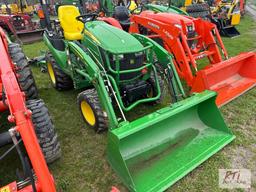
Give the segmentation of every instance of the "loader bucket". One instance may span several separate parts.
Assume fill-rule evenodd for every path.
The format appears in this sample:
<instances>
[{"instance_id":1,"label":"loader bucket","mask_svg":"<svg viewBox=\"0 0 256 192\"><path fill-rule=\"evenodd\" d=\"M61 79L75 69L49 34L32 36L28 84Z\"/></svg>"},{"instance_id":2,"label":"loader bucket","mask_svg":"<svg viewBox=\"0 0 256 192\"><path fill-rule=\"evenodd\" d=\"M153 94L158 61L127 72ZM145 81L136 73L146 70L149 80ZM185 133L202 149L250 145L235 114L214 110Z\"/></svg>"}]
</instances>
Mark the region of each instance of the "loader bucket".
<instances>
[{"instance_id":1,"label":"loader bucket","mask_svg":"<svg viewBox=\"0 0 256 192\"><path fill-rule=\"evenodd\" d=\"M247 53L243 53L235 57L229 59L220 63L215 64L205 69L198 72L192 87L192 92L200 92L206 89L216 91L218 94L216 101L217 106L221 106L229 102L242 94L252 88L256 85L256 54L252 52Z\"/></svg>"},{"instance_id":2,"label":"loader bucket","mask_svg":"<svg viewBox=\"0 0 256 192\"><path fill-rule=\"evenodd\" d=\"M227 26L229 27L225 27L221 28L221 35L226 37L230 37L231 38L236 37L240 35L240 33L236 28L235 26Z\"/></svg>"},{"instance_id":3,"label":"loader bucket","mask_svg":"<svg viewBox=\"0 0 256 192\"><path fill-rule=\"evenodd\" d=\"M43 34L44 30L36 30L32 31L27 31L21 32L17 32L17 36L20 41L24 44L27 44L42 40L43 36Z\"/></svg>"},{"instance_id":4,"label":"loader bucket","mask_svg":"<svg viewBox=\"0 0 256 192\"><path fill-rule=\"evenodd\" d=\"M235 137L227 127L215 103L216 92L206 91L179 102L171 106L167 107L129 123L127 123L116 129L109 131L107 154L110 164L126 185L131 191L142 192L152 192L163 191L183 177L234 139Z\"/></svg>"}]
</instances>

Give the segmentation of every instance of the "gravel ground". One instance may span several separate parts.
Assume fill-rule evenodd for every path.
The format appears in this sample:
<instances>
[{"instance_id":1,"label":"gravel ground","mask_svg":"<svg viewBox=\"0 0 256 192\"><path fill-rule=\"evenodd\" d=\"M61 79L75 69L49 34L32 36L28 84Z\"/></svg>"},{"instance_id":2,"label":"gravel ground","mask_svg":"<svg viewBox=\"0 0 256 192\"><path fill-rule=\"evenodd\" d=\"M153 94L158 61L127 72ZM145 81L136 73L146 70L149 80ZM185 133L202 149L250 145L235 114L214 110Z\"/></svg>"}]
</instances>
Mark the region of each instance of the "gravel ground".
<instances>
[{"instance_id":1,"label":"gravel ground","mask_svg":"<svg viewBox=\"0 0 256 192\"><path fill-rule=\"evenodd\" d=\"M256 20L256 5L254 4L252 3L254 2L248 2L246 6L246 9L248 13L252 15L255 20Z\"/></svg>"}]
</instances>

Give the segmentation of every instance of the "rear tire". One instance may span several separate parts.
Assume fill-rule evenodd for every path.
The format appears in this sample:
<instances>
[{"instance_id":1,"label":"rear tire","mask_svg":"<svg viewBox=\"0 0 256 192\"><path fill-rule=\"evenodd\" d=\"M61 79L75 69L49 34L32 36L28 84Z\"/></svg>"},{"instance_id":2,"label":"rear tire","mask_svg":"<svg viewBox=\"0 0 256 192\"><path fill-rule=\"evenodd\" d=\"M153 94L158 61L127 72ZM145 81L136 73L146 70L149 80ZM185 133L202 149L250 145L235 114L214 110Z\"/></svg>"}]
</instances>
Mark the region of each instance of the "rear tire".
<instances>
[{"instance_id":1,"label":"rear tire","mask_svg":"<svg viewBox=\"0 0 256 192\"><path fill-rule=\"evenodd\" d=\"M58 140L58 137L54 129L54 126L50 116L48 110L43 101L39 99L40 100L31 100L27 101L27 106L32 112L32 120L38 140L43 153L46 161L47 163L51 163L60 158L61 156L61 151L60 144Z\"/></svg>"},{"instance_id":2,"label":"rear tire","mask_svg":"<svg viewBox=\"0 0 256 192\"><path fill-rule=\"evenodd\" d=\"M208 11L209 13L210 9L210 8L208 4L206 3L202 3L204 4L192 4L186 7L186 12L189 13L201 12Z\"/></svg>"},{"instance_id":3,"label":"rear tire","mask_svg":"<svg viewBox=\"0 0 256 192\"><path fill-rule=\"evenodd\" d=\"M62 70L58 65L50 52L46 56L47 70L52 84L54 88L60 91L63 90L68 90L73 88L73 82L71 78L66 74L62 71Z\"/></svg>"},{"instance_id":4,"label":"rear tire","mask_svg":"<svg viewBox=\"0 0 256 192\"><path fill-rule=\"evenodd\" d=\"M94 129L97 133L102 132L108 129L108 118L106 114L103 110L100 103L97 92L95 89L90 89L80 93L78 96L78 103L81 113L86 124L90 127Z\"/></svg>"},{"instance_id":5,"label":"rear tire","mask_svg":"<svg viewBox=\"0 0 256 192\"><path fill-rule=\"evenodd\" d=\"M206 3L202 4L193 4L186 7L186 11L190 16L195 18L199 18L199 17L204 19L209 18L211 14L209 5Z\"/></svg>"},{"instance_id":6,"label":"rear tire","mask_svg":"<svg viewBox=\"0 0 256 192\"><path fill-rule=\"evenodd\" d=\"M21 90L25 93L27 100L32 99L37 99L38 97L38 92L34 78L32 72L30 68L26 57L22 50L20 45L15 43L11 43L8 47L10 56L13 62L16 67L17 80L18 80Z\"/></svg>"}]
</instances>

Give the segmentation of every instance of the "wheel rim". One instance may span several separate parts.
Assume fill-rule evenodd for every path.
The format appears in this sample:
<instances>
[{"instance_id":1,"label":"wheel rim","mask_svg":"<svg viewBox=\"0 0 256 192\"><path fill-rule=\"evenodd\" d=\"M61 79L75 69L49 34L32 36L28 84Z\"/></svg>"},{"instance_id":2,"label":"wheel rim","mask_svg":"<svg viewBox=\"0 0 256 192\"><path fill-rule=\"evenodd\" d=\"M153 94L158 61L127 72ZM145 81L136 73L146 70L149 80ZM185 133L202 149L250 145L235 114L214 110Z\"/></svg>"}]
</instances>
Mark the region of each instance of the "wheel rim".
<instances>
[{"instance_id":1,"label":"wheel rim","mask_svg":"<svg viewBox=\"0 0 256 192\"><path fill-rule=\"evenodd\" d=\"M51 63L50 62L47 64L48 72L48 73L53 84L55 85L56 84L56 80L53 68Z\"/></svg>"},{"instance_id":2,"label":"wheel rim","mask_svg":"<svg viewBox=\"0 0 256 192\"><path fill-rule=\"evenodd\" d=\"M81 110L84 118L89 125L94 126L96 122L96 119L93 111L91 107L86 101L82 101L81 104Z\"/></svg>"}]
</instances>

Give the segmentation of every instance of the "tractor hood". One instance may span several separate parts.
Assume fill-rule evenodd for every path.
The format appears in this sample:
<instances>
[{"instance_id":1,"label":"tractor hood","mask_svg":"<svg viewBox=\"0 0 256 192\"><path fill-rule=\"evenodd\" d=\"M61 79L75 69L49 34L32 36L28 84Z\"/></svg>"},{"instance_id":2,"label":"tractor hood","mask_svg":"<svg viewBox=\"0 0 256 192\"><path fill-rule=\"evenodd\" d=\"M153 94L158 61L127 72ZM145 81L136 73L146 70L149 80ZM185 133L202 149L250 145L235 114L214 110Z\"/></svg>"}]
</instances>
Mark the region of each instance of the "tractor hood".
<instances>
[{"instance_id":1,"label":"tractor hood","mask_svg":"<svg viewBox=\"0 0 256 192\"><path fill-rule=\"evenodd\" d=\"M144 17L146 17L152 19L168 24L181 24L181 21L185 21L183 22L187 25L191 25L193 24L193 20L189 17L188 16L180 15L172 13L156 13L152 11L143 11L140 15Z\"/></svg>"},{"instance_id":2,"label":"tractor hood","mask_svg":"<svg viewBox=\"0 0 256 192\"><path fill-rule=\"evenodd\" d=\"M89 22L85 24L85 28L84 33L86 36L90 38L101 47L105 50L110 51L108 52L119 54L123 53L138 52L143 50L144 48L142 44L135 38L133 36L126 32L101 21L95 21L93 22Z\"/></svg>"}]
</instances>

